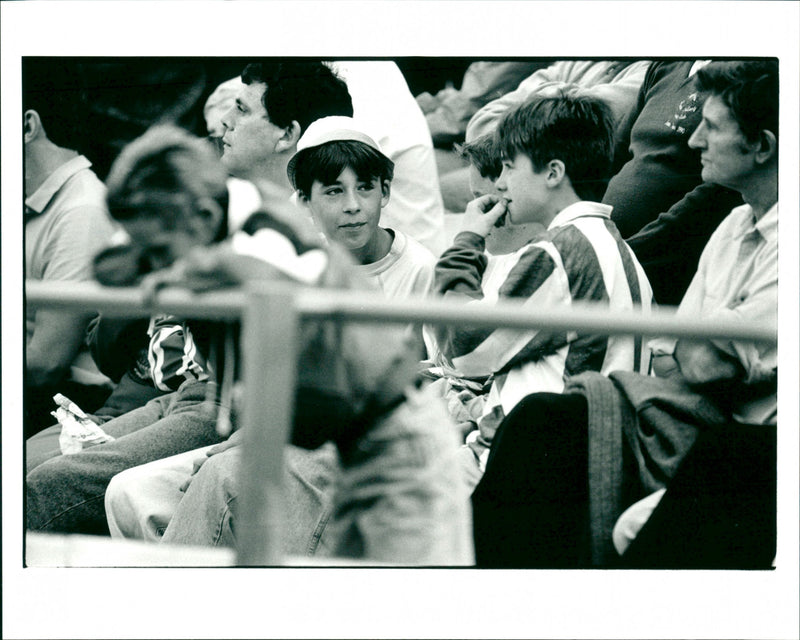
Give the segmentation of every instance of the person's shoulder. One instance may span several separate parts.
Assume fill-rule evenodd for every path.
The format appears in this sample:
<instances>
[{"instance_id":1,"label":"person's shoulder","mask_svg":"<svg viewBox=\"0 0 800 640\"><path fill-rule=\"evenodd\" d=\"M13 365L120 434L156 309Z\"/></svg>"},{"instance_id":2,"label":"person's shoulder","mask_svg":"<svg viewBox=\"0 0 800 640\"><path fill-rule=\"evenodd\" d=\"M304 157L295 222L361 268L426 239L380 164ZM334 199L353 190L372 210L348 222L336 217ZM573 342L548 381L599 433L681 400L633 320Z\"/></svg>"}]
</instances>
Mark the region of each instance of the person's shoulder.
<instances>
[{"instance_id":1,"label":"person's shoulder","mask_svg":"<svg viewBox=\"0 0 800 640\"><path fill-rule=\"evenodd\" d=\"M681 82L687 79L690 71L694 62L693 60L659 60L651 63L647 73L645 82L645 86L649 88L656 84L665 80L676 79Z\"/></svg>"},{"instance_id":2,"label":"person's shoulder","mask_svg":"<svg viewBox=\"0 0 800 640\"><path fill-rule=\"evenodd\" d=\"M753 211L749 204L742 204L732 209L728 214L719 224L716 231L722 234L728 234L748 223L753 220Z\"/></svg>"},{"instance_id":3,"label":"person's shoulder","mask_svg":"<svg viewBox=\"0 0 800 640\"><path fill-rule=\"evenodd\" d=\"M414 238L396 229L392 229L394 235L393 248L404 257L416 263L434 266L437 261L437 257L427 248Z\"/></svg>"},{"instance_id":4,"label":"person's shoulder","mask_svg":"<svg viewBox=\"0 0 800 640\"><path fill-rule=\"evenodd\" d=\"M106 198L106 188L104 184L93 170L87 166L78 170L66 180L58 195L63 207L70 208L74 206L90 206L95 207L103 211L107 211Z\"/></svg>"}]
</instances>

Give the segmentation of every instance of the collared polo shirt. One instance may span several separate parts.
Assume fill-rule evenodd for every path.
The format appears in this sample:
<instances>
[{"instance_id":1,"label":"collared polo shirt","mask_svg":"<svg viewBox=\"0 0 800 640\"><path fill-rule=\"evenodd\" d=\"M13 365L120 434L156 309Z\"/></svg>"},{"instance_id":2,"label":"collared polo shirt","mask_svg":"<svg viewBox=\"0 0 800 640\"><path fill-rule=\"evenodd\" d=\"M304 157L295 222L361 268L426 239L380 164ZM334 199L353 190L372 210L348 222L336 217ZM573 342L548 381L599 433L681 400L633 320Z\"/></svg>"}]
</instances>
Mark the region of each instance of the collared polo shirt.
<instances>
[{"instance_id":1,"label":"collared polo shirt","mask_svg":"<svg viewBox=\"0 0 800 640\"><path fill-rule=\"evenodd\" d=\"M90 168L92 164L83 156L77 156L57 168L34 193L25 200L25 277L29 279L54 281L84 281L93 279L93 259L98 252L108 245L115 227L107 212L104 185ZM73 378L92 383L105 382L105 377L100 375L87 352L81 351L73 364ZM30 340L35 327L35 310L27 309L26 314L26 339ZM77 375L76 368L89 372L88 377Z\"/></svg>"}]
</instances>

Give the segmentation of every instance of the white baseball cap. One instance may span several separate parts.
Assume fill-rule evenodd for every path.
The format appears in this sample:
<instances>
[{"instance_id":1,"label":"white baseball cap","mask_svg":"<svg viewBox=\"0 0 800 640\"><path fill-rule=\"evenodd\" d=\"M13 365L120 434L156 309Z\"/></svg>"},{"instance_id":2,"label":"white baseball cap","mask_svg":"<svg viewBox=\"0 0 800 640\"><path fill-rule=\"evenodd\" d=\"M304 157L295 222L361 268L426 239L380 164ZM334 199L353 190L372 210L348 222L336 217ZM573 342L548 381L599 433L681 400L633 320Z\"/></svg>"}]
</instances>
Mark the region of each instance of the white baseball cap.
<instances>
[{"instance_id":1,"label":"white baseball cap","mask_svg":"<svg viewBox=\"0 0 800 640\"><path fill-rule=\"evenodd\" d=\"M385 155L379 144L375 140L357 121L350 117L342 116L330 116L318 119L309 125L298 141L296 152L289 161L287 168L287 174L291 184L295 187L295 166L299 155L302 151L336 141L358 141Z\"/></svg>"}]
</instances>

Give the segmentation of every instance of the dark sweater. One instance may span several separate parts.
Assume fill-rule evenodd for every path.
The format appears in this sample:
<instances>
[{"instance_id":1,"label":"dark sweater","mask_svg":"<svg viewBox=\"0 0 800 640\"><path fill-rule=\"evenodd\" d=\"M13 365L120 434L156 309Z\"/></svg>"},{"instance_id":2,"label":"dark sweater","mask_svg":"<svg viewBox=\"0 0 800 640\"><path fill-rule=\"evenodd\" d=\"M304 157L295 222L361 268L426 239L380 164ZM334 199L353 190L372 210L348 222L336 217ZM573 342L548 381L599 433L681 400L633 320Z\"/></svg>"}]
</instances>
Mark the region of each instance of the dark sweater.
<instances>
[{"instance_id":1,"label":"dark sweater","mask_svg":"<svg viewBox=\"0 0 800 640\"><path fill-rule=\"evenodd\" d=\"M639 94L633 117L634 121L630 131L629 150L632 157L610 181L603 200L614 207L612 217L623 237L629 237L670 207L701 182L700 172L699 151L689 148L687 142L701 118L702 99L695 87L694 78L687 77L694 61L654 62L648 70Z\"/></svg>"},{"instance_id":2,"label":"dark sweater","mask_svg":"<svg viewBox=\"0 0 800 640\"><path fill-rule=\"evenodd\" d=\"M645 78L632 119L629 149L632 157L610 181L602 202L613 206L612 218L638 257L651 282L656 300L662 304L678 304L695 271L700 253L717 224L742 200L738 194L718 186L702 183L699 151L688 147L688 141L701 119L703 98L695 88L694 77L688 77L694 61L653 62Z\"/></svg>"}]
</instances>

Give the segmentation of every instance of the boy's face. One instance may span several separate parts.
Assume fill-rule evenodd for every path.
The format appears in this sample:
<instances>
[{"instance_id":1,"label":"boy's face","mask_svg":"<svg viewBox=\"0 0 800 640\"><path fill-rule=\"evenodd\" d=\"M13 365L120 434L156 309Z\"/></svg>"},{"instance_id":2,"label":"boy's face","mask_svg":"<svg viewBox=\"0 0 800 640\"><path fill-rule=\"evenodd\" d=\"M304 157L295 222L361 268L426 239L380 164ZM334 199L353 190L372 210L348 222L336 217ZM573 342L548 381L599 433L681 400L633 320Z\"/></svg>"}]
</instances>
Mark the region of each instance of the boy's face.
<instances>
[{"instance_id":1,"label":"boy's face","mask_svg":"<svg viewBox=\"0 0 800 640\"><path fill-rule=\"evenodd\" d=\"M544 231L544 227L540 224L509 224L504 221L493 228L485 238L485 246L487 251L493 255L501 255L510 253L517 250L528 243ZM470 163L469 168L469 185L474 199L487 194L505 195L497 190L495 180L482 176L475 166Z\"/></svg>"},{"instance_id":2,"label":"boy's face","mask_svg":"<svg viewBox=\"0 0 800 640\"><path fill-rule=\"evenodd\" d=\"M222 119L225 130L222 140L223 150L222 160L231 175L242 178L260 174L260 167L271 160L275 153L276 144L284 132L270 121L261 98L268 86L264 83L254 82L248 85L242 85L232 106Z\"/></svg>"},{"instance_id":3,"label":"boy's face","mask_svg":"<svg viewBox=\"0 0 800 640\"><path fill-rule=\"evenodd\" d=\"M704 103L702 120L688 141L689 146L701 150L702 178L705 182L711 182L734 189L740 188L756 167L754 156L758 145L748 142L729 109L719 97L710 95Z\"/></svg>"},{"instance_id":4,"label":"boy's face","mask_svg":"<svg viewBox=\"0 0 800 640\"><path fill-rule=\"evenodd\" d=\"M342 244L352 253L357 254L377 241L377 232L382 208L389 202L389 182L380 183L378 178L374 178L368 182L362 181L351 168L346 167L332 184L324 185L319 181L314 180L309 197L303 199L310 209L314 222L328 239Z\"/></svg>"},{"instance_id":5,"label":"boy's face","mask_svg":"<svg viewBox=\"0 0 800 640\"><path fill-rule=\"evenodd\" d=\"M501 196L507 199L508 213L509 220L515 225L532 222L542 222L546 219L547 207L551 193L546 184L547 169L537 173L534 169L532 162L525 154L517 152L513 158L504 159L502 172L495 185Z\"/></svg>"}]
</instances>

